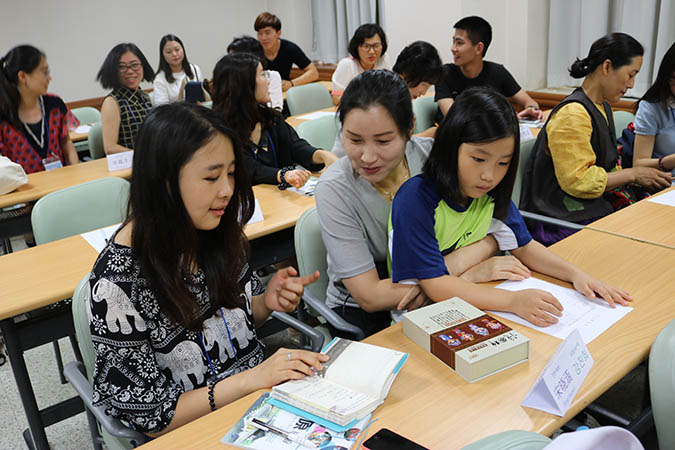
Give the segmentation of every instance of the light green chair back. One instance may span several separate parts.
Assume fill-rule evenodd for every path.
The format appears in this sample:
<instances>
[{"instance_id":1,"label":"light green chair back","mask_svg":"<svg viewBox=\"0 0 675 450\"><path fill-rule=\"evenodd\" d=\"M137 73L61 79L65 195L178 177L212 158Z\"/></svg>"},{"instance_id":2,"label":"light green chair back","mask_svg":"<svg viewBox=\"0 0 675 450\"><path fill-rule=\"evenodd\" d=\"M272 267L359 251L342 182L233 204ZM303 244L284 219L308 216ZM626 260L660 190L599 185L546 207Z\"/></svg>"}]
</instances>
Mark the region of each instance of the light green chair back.
<instances>
[{"instance_id":1,"label":"light green chair back","mask_svg":"<svg viewBox=\"0 0 675 450\"><path fill-rule=\"evenodd\" d=\"M115 177L111 177L91 181L50 193L39 200L33 208L31 216L32 227L36 243L41 244L49 242L122 222L126 217L126 211L129 193L129 182L123 179Z\"/></svg>"},{"instance_id":2,"label":"light green chair back","mask_svg":"<svg viewBox=\"0 0 675 450\"><path fill-rule=\"evenodd\" d=\"M326 87L319 83L311 83L306 85L292 87L287 91L286 98L290 114L297 115L322 109L333 106L332 98Z\"/></svg>"},{"instance_id":3,"label":"light green chair back","mask_svg":"<svg viewBox=\"0 0 675 450\"><path fill-rule=\"evenodd\" d=\"M438 106L436 102L434 101L433 96L426 96L415 99L413 102L413 112L415 116L415 122L413 130L413 134L421 133L434 125L434 120Z\"/></svg>"},{"instance_id":4,"label":"light green chair back","mask_svg":"<svg viewBox=\"0 0 675 450\"><path fill-rule=\"evenodd\" d=\"M89 274L86 274L78 284L72 298L72 312L74 325L79 349L82 355L83 362L89 383L92 384L93 380L92 376L96 355L92 340L90 329L90 313L91 291L89 283ZM123 450L132 449L133 447L129 440L120 438L107 433L105 429L99 429L107 448L111 450Z\"/></svg>"},{"instance_id":5,"label":"light green chair back","mask_svg":"<svg viewBox=\"0 0 675 450\"><path fill-rule=\"evenodd\" d=\"M91 159L97 159L105 157L105 153L103 143L102 130L102 126L100 122L93 125L90 129L88 133L88 142L90 155Z\"/></svg>"},{"instance_id":6,"label":"light green chair back","mask_svg":"<svg viewBox=\"0 0 675 450\"><path fill-rule=\"evenodd\" d=\"M71 111L79 121L82 125L96 123L101 121L101 114L99 110L93 107L89 106L84 106L86 107L75 108L71 110Z\"/></svg>"},{"instance_id":7,"label":"light green chair back","mask_svg":"<svg viewBox=\"0 0 675 450\"><path fill-rule=\"evenodd\" d=\"M634 121L636 117L632 113L625 111L613 111L613 117L615 125L616 138L621 137L622 131L627 127L629 123Z\"/></svg>"},{"instance_id":8,"label":"light green chair back","mask_svg":"<svg viewBox=\"0 0 675 450\"><path fill-rule=\"evenodd\" d=\"M659 449L675 449L675 428L673 424L675 416L675 320L672 320L658 335L651 348L649 360L649 377L650 391L653 415L657 433Z\"/></svg>"},{"instance_id":9,"label":"light green chair back","mask_svg":"<svg viewBox=\"0 0 675 450\"><path fill-rule=\"evenodd\" d=\"M306 140L314 147L321 149L331 150L334 144L338 131L338 121L336 116L325 116L312 120L308 120L301 123L297 128L297 132L300 137Z\"/></svg>"},{"instance_id":10,"label":"light green chair back","mask_svg":"<svg viewBox=\"0 0 675 450\"><path fill-rule=\"evenodd\" d=\"M504 432L498 433L487 437L466 446L461 450L540 450L553 441L549 438L536 433L522 430L511 430Z\"/></svg>"},{"instance_id":11,"label":"light green chair back","mask_svg":"<svg viewBox=\"0 0 675 450\"><path fill-rule=\"evenodd\" d=\"M315 207L304 212L300 217L296 223L294 231L294 239L299 275L304 276L310 274L319 269L320 275L319 280L305 287L316 298L324 301L326 296L326 290L328 286L328 277L326 273L327 265L327 252L322 239L317 210Z\"/></svg>"},{"instance_id":12,"label":"light green chair back","mask_svg":"<svg viewBox=\"0 0 675 450\"><path fill-rule=\"evenodd\" d=\"M519 152L519 156L518 167L514 184L512 194L512 200L516 207L519 207L524 172L527 162L531 156L534 144L537 139L532 139L527 141L521 142Z\"/></svg>"}]
</instances>

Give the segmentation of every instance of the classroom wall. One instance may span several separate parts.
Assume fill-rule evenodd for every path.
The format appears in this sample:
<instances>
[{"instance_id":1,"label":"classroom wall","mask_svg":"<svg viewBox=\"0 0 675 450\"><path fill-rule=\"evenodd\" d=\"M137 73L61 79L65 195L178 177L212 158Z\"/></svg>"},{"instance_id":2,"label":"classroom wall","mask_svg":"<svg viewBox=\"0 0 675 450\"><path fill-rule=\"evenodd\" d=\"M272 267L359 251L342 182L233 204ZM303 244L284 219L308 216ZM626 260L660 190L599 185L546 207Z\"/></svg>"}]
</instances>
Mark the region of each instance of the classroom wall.
<instances>
[{"instance_id":1,"label":"classroom wall","mask_svg":"<svg viewBox=\"0 0 675 450\"><path fill-rule=\"evenodd\" d=\"M392 63L403 47L416 40L425 40L436 46L444 62L453 62L450 50L452 36L454 32L452 25L465 16L476 15L483 17L490 23L493 29L493 39L485 59L505 65L523 88L530 89L546 87L546 64L548 40L548 22L549 0L512 0L506 1L484 0L430 0L423 2L406 2L399 0L383 0L383 24L389 40L389 50Z\"/></svg>"},{"instance_id":2,"label":"classroom wall","mask_svg":"<svg viewBox=\"0 0 675 450\"><path fill-rule=\"evenodd\" d=\"M94 79L107 53L117 42L132 42L139 46L155 70L159 64L159 41L164 34L173 33L183 40L190 61L198 64L207 78L211 76L213 67L233 37L243 34L254 35L253 22L260 12L267 10L278 15L282 21L282 36L299 44L309 55L312 43L309 0L287 0L283 1L265 0L203 0L193 3L171 0L118 0L110 2L99 1L63 0L56 2L37 0L2 1L2 25L0 29L0 52L3 56L13 46L25 43L35 45L46 53L53 78L49 90L67 101L103 96L106 92Z\"/></svg>"}]
</instances>

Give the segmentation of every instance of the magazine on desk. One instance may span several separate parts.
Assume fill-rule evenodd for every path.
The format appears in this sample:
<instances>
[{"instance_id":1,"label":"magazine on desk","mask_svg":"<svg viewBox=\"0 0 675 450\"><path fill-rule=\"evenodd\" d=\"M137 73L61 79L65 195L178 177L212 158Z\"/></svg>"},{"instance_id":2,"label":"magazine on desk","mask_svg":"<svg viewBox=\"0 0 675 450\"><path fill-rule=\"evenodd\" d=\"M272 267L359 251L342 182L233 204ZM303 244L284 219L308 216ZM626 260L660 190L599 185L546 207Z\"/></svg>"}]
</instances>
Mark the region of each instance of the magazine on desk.
<instances>
[{"instance_id":1,"label":"magazine on desk","mask_svg":"<svg viewBox=\"0 0 675 450\"><path fill-rule=\"evenodd\" d=\"M265 450L301 450L306 448L311 449L350 449L369 421L370 414L351 427L341 431L335 431L309 419L274 406L269 401L271 393L267 392L262 395L248 410L244 415L221 440L221 443L248 449ZM281 433L262 430L259 422L281 431Z\"/></svg>"},{"instance_id":2,"label":"magazine on desk","mask_svg":"<svg viewBox=\"0 0 675 450\"><path fill-rule=\"evenodd\" d=\"M408 355L405 353L381 347L339 338L334 338L322 352L330 355L330 360L323 364L323 370L310 377L289 381L274 387L271 396L277 406L288 407L297 412L293 407L341 426L349 425L355 421L361 419L373 411L383 402Z\"/></svg>"}]
</instances>

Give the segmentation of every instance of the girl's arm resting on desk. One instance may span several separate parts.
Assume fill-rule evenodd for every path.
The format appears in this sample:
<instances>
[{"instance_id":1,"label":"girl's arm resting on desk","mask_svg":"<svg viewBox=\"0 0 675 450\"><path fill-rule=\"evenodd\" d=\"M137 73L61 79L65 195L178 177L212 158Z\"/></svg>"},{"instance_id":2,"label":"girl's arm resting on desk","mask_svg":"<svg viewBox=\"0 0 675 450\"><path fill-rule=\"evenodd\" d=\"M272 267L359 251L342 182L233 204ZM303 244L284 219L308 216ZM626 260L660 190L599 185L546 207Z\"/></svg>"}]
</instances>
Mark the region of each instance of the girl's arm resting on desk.
<instances>
[{"instance_id":1,"label":"girl's arm resting on desk","mask_svg":"<svg viewBox=\"0 0 675 450\"><path fill-rule=\"evenodd\" d=\"M106 155L129 151L132 150L118 144L119 129L121 120L119 108L114 98L109 96L104 99L101 110L101 120L104 151Z\"/></svg>"},{"instance_id":2,"label":"girl's arm resting on desk","mask_svg":"<svg viewBox=\"0 0 675 450\"><path fill-rule=\"evenodd\" d=\"M258 366L223 379L216 384L214 390L214 399L217 409L260 389L269 388L285 381L293 379L300 379L307 375L312 376L313 369L322 370L321 362L326 362L330 358L325 355L303 350L281 348ZM208 386L182 393L178 399L172 420L166 428L156 433L146 433L151 437L157 437L207 414L211 412L209 403Z\"/></svg>"},{"instance_id":3,"label":"girl's arm resting on desk","mask_svg":"<svg viewBox=\"0 0 675 450\"><path fill-rule=\"evenodd\" d=\"M395 283L389 278L380 280L376 269L372 268L366 272L350 278L343 278L342 281L352 297L364 311L368 312L387 311L385 310L405 309L412 310L424 305L426 302L426 297L419 286Z\"/></svg>"},{"instance_id":4,"label":"girl's arm resting on desk","mask_svg":"<svg viewBox=\"0 0 675 450\"><path fill-rule=\"evenodd\" d=\"M561 258L533 239L526 245L510 252L526 265L535 271L572 283L576 290L590 298L596 298L596 293L614 308L616 303L627 305L632 299L626 291L609 285L593 277L574 265Z\"/></svg>"},{"instance_id":5,"label":"girl's arm resting on desk","mask_svg":"<svg viewBox=\"0 0 675 450\"><path fill-rule=\"evenodd\" d=\"M79 158L76 150L73 143L70 138L67 134L61 141L61 147L63 151L64 157L68 165L71 165L79 163Z\"/></svg>"},{"instance_id":6,"label":"girl's arm resting on desk","mask_svg":"<svg viewBox=\"0 0 675 450\"><path fill-rule=\"evenodd\" d=\"M562 316L562 305L549 293L541 290L531 289L514 292L478 285L450 275L444 275L439 277L419 280L420 285L429 298L436 302L441 301L457 296L470 303L477 308L485 310L494 310L512 312L538 326L542 327L557 323L558 319L554 316Z\"/></svg>"},{"instance_id":7,"label":"girl's arm resting on desk","mask_svg":"<svg viewBox=\"0 0 675 450\"><path fill-rule=\"evenodd\" d=\"M641 166L659 169L658 158L653 158L653 150L655 142L655 135L648 135L636 134L634 146L633 165L634 167ZM675 169L675 153L663 158L662 163L667 170L671 170Z\"/></svg>"},{"instance_id":8,"label":"girl's arm resting on desk","mask_svg":"<svg viewBox=\"0 0 675 450\"><path fill-rule=\"evenodd\" d=\"M530 271L516 258L512 256L494 256L498 249L497 243L494 237L490 234L478 242L456 250L443 257L449 273L471 282L475 283L499 280L521 280L530 276Z\"/></svg>"}]
</instances>

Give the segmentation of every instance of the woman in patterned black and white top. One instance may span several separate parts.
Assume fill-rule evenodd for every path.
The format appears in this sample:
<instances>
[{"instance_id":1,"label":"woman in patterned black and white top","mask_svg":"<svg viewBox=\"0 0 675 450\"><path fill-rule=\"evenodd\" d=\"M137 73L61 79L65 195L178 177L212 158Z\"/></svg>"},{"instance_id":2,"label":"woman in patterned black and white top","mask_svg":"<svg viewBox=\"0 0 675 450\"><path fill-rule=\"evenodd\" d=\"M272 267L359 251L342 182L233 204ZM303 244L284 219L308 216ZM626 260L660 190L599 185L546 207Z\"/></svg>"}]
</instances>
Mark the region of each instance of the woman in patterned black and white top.
<instances>
[{"instance_id":1,"label":"woman in patterned black and white top","mask_svg":"<svg viewBox=\"0 0 675 450\"><path fill-rule=\"evenodd\" d=\"M115 46L108 54L97 75L97 79L105 89L114 89L105 97L101 109L101 119L104 150L106 154L110 154L133 150L136 135L145 118L153 106L149 96L141 89L140 85L143 80L152 82L154 77L153 71L147 60L139 48L132 43L123 43Z\"/></svg>"},{"instance_id":2,"label":"woman in patterned black and white top","mask_svg":"<svg viewBox=\"0 0 675 450\"><path fill-rule=\"evenodd\" d=\"M255 326L264 322L273 310L288 312L295 309L306 285L316 280L319 273L299 278L293 268L282 269L270 280L265 293L247 265L248 244L242 226L252 216L254 200L246 172L242 169L240 144L215 112L197 105L175 103L158 107L149 114L139 133L134 157L129 208L131 214L101 253L91 273L90 325L96 358L93 374L93 403L106 407L106 412L127 422L136 429L152 436L164 433L259 389L312 374L312 368L319 369L326 356L302 350L280 350L263 362L263 347L256 335Z\"/></svg>"}]
</instances>

